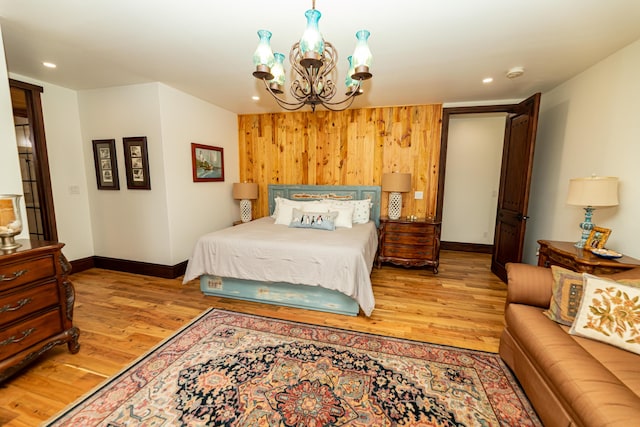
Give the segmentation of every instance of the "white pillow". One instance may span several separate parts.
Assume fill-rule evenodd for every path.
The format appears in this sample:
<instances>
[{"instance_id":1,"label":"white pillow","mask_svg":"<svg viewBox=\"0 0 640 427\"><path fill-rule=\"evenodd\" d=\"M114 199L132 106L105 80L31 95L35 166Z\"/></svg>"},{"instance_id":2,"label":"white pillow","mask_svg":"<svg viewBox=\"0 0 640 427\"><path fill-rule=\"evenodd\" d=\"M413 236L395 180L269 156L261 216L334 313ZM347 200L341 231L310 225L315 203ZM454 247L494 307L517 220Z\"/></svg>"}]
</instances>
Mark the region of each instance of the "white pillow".
<instances>
[{"instance_id":1,"label":"white pillow","mask_svg":"<svg viewBox=\"0 0 640 427\"><path fill-rule=\"evenodd\" d=\"M294 207L296 209L302 210L302 202L293 201L288 199L279 198L277 205L277 211L275 219L275 224L289 226L292 220L293 211Z\"/></svg>"},{"instance_id":2,"label":"white pillow","mask_svg":"<svg viewBox=\"0 0 640 427\"><path fill-rule=\"evenodd\" d=\"M316 200L312 201L300 202L302 205L302 210L306 212L315 212L320 213L329 212L331 205L323 201Z\"/></svg>"},{"instance_id":3,"label":"white pillow","mask_svg":"<svg viewBox=\"0 0 640 427\"><path fill-rule=\"evenodd\" d=\"M635 353L640 354L640 307L638 303L640 299L640 288L626 285L594 276L584 273L583 277L584 281L582 299L574 322L569 333L600 341Z\"/></svg>"},{"instance_id":4,"label":"white pillow","mask_svg":"<svg viewBox=\"0 0 640 427\"><path fill-rule=\"evenodd\" d=\"M331 200L332 207L337 206L353 206L354 209L352 221L355 224L362 224L367 223L370 219L370 211L372 203L368 198L363 200Z\"/></svg>"},{"instance_id":5,"label":"white pillow","mask_svg":"<svg viewBox=\"0 0 640 427\"><path fill-rule=\"evenodd\" d=\"M331 207L330 212L337 212L338 214L335 220L335 226L338 227L348 228L352 228L352 221L354 209L354 205L340 206L336 205Z\"/></svg>"}]
</instances>

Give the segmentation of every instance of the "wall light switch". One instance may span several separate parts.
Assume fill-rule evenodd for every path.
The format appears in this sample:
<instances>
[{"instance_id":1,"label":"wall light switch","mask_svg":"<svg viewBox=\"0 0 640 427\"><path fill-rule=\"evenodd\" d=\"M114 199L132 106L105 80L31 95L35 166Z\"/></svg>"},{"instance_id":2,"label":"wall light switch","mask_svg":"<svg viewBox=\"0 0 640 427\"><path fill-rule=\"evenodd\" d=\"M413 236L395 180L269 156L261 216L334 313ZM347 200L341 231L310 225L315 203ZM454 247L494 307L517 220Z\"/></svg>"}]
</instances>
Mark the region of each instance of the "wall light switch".
<instances>
[{"instance_id":1,"label":"wall light switch","mask_svg":"<svg viewBox=\"0 0 640 427\"><path fill-rule=\"evenodd\" d=\"M80 194L80 187L77 185L72 185L70 186L69 187L69 194L74 195Z\"/></svg>"},{"instance_id":2,"label":"wall light switch","mask_svg":"<svg viewBox=\"0 0 640 427\"><path fill-rule=\"evenodd\" d=\"M420 200L423 199L423 192L421 191L415 191L414 197L416 200Z\"/></svg>"}]
</instances>

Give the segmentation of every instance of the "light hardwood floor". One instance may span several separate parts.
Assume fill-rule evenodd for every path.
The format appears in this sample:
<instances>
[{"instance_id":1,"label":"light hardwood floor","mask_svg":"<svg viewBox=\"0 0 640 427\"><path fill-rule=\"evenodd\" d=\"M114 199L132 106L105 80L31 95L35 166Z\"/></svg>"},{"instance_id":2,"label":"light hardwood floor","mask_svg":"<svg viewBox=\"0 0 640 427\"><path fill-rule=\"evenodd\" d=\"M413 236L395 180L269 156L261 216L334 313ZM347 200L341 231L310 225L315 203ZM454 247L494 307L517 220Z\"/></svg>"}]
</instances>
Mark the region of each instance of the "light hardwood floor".
<instances>
[{"instance_id":1,"label":"light hardwood floor","mask_svg":"<svg viewBox=\"0 0 640 427\"><path fill-rule=\"evenodd\" d=\"M442 251L439 275L434 275L430 269L409 269L387 265L372 272L376 308L371 317L353 317L205 296L200 293L197 279L183 286L180 279L171 280L98 269L93 269L70 276L76 290L75 324L80 330L80 352L75 355L68 353L66 346L60 346L46 354L25 370L0 386L0 426L37 426L123 368L209 307L213 307L296 321L492 352L497 352L499 339L503 324L503 312L507 286L490 272L490 255L459 252Z\"/></svg>"}]
</instances>

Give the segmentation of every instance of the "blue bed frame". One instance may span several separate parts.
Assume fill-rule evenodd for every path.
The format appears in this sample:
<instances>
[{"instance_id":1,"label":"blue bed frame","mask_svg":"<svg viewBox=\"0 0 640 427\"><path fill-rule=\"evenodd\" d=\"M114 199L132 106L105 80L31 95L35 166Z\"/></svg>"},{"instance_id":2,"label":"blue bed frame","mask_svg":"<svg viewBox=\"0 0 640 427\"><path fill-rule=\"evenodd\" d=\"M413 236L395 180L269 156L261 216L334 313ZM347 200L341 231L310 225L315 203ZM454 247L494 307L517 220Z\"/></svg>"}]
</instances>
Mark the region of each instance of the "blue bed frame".
<instances>
[{"instance_id":1,"label":"blue bed frame","mask_svg":"<svg viewBox=\"0 0 640 427\"><path fill-rule=\"evenodd\" d=\"M218 296L321 311L356 316L359 312L359 305L355 300L340 292L316 286L311 286L281 282L264 282L206 275L202 275L200 279L201 290L205 295ZM281 197L293 200L303 200L307 201L332 199L349 200L358 200L369 199L372 203L370 218L379 227L381 187L377 186L328 186L271 184L268 188L268 204L270 214L275 210L275 197Z\"/></svg>"}]
</instances>

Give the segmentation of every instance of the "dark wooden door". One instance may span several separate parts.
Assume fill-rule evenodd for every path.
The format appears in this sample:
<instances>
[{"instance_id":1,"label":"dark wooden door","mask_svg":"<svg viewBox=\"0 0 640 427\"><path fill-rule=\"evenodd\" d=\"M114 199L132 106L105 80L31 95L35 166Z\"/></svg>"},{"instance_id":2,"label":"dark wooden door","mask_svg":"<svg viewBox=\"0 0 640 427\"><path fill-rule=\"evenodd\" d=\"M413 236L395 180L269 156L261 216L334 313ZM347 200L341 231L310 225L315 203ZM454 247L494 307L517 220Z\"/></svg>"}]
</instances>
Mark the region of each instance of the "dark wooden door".
<instances>
[{"instance_id":1,"label":"dark wooden door","mask_svg":"<svg viewBox=\"0 0 640 427\"><path fill-rule=\"evenodd\" d=\"M508 115L506 124L496 222L491 270L504 281L507 282L506 264L510 262L520 262L522 259L528 207L529 194L540 99L539 93L517 105L513 112Z\"/></svg>"}]
</instances>

